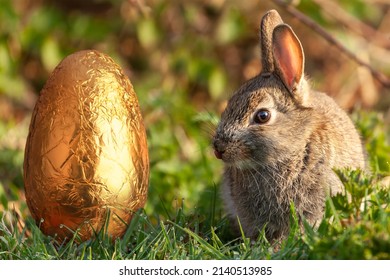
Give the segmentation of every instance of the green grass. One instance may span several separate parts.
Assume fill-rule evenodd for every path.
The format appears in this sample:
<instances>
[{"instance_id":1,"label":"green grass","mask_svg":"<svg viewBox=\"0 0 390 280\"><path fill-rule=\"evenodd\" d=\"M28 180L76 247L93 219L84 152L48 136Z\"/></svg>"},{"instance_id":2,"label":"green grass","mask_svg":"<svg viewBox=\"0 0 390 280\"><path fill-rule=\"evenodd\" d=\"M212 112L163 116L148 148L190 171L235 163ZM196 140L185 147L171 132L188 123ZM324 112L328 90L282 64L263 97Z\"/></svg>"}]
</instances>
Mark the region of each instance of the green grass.
<instances>
[{"instance_id":1,"label":"green grass","mask_svg":"<svg viewBox=\"0 0 390 280\"><path fill-rule=\"evenodd\" d=\"M151 142L151 156L152 162L150 191L147 206L136 213L123 238L112 241L104 234L104 230L98 233L95 239L79 244L72 240L66 244L59 244L51 238L43 235L28 214L20 187L13 186L13 202L5 200L5 193L1 194L3 208L0 225L0 259L390 259L390 226L389 189L378 185L381 178L389 174L389 135L378 114L366 114L362 113L355 117L367 145L372 165L372 174L364 175L356 171L337 171L351 197L340 195L327 199L324 218L318 229L314 230L307 225L303 234L298 229L296 215L291 216L292 227L290 235L282 244L278 244L278 250L268 243L262 234L255 240L250 240L243 235L234 237L229 230L229 222L224 217L219 197L218 180L213 178L212 173L220 171L220 167L208 152L207 135L199 136L198 144L201 150L193 153L198 155L182 161L173 144ZM9 180L8 185L20 183L20 174ZM163 157L160 148L165 145L172 150ZM171 167L161 167L157 158L171 163ZM9 170L17 169L20 159L15 161L15 167L10 164ZM200 123L193 121L192 126L197 127ZM13 158L11 152L5 160ZM12 205L19 205L17 209Z\"/></svg>"}]
</instances>

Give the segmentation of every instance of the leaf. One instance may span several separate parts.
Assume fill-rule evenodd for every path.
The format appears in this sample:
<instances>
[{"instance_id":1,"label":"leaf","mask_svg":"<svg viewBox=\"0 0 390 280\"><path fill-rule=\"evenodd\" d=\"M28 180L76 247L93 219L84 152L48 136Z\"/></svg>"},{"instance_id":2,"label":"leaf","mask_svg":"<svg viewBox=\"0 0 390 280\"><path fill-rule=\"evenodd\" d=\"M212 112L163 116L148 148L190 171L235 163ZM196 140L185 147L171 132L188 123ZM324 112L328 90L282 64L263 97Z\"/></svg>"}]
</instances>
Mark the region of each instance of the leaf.
<instances>
[{"instance_id":1,"label":"leaf","mask_svg":"<svg viewBox=\"0 0 390 280\"><path fill-rule=\"evenodd\" d=\"M148 48L156 45L159 39L159 33L156 25L152 18L144 18L138 22L137 27L137 32L138 38L142 46Z\"/></svg>"},{"instance_id":2,"label":"leaf","mask_svg":"<svg viewBox=\"0 0 390 280\"><path fill-rule=\"evenodd\" d=\"M62 59L62 57L60 49L58 44L55 40L55 39L50 36L45 39L41 48L41 53L42 61L46 70L49 72L53 72L52 71L59 63Z\"/></svg>"}]
</instances>

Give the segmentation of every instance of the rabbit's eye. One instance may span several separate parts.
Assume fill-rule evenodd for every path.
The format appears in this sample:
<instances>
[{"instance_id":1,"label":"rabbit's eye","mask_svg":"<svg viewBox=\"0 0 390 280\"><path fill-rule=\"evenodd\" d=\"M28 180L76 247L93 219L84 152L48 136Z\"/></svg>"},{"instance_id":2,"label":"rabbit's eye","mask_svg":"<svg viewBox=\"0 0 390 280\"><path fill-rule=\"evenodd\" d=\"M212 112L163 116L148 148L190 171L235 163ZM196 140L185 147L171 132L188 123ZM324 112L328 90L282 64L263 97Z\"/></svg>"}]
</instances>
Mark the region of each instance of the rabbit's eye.
<instances>
[{"instance_id":1,"label":"rabbit's eye","mask_svg":"<svg viewBox=\"0 0 390 280\"><path fill-rule=\"evenodd\" d=\"M257 111L254 117L254 122L257 124L263 124L269 121L271 116L271 112L266 109L261 109Z\"/></svg>"}]
</instances>

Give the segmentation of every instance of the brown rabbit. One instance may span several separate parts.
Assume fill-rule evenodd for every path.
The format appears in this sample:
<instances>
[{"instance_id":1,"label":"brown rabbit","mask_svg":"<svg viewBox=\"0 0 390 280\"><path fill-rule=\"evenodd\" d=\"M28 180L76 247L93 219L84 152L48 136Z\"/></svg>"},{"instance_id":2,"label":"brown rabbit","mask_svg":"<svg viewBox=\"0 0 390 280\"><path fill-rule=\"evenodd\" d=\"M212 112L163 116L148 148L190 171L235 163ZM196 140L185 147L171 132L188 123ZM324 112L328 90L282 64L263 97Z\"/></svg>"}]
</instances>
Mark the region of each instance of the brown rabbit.
<instances>
[{"instance_id":1,"label":"brown rabbit","mask_svg":"<svg viewBox=\"0 0 390 280\"><path fill-rule=\"evenodd\" d=\"M222 183L222 194L229 216L236 222L238 217L246 236L255 238L264 227L267 239L273 241L286 237L289 231L290 206L293 201L297 213L302 216L313 226L322 219L327 193L334 194L344 189L333 169L346 167L366 169L365 155L359 135L347 114L326 94L311 90L304 76L304 53L300 42L290 26L284 24L277 11L271 10L265 14L261 22L262 72L241 86L230 99L217 128L213 143L216 157L223 160L225 165Z\"/></svg>"}]
</instances>

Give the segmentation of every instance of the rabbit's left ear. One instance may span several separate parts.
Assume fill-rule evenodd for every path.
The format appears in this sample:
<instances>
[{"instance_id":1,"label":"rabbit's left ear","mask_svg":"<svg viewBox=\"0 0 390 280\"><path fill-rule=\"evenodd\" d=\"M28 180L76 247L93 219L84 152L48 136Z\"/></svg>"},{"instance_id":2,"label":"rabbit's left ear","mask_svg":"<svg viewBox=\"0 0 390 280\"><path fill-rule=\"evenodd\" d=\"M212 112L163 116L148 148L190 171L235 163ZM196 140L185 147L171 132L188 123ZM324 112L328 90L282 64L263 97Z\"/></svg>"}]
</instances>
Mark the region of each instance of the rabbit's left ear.
<instances>
[{"instance_id":1,"label":"rabbit's left ear","mask_svg":"<svg viewBox=\"0 0 390 280\"><path fill-rule=\"evenodd\" d=\"M293 92L300 87L300 83L302 82L304 73L304 56L303 49L299 40L291 28L291 27L286 24L282 24L275 27L272 38L273 52L275 71L280 77L285 85Z\"/></svg>"}]
</instances>

